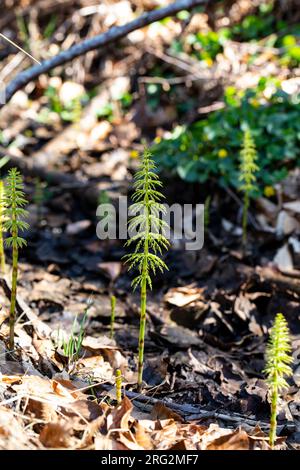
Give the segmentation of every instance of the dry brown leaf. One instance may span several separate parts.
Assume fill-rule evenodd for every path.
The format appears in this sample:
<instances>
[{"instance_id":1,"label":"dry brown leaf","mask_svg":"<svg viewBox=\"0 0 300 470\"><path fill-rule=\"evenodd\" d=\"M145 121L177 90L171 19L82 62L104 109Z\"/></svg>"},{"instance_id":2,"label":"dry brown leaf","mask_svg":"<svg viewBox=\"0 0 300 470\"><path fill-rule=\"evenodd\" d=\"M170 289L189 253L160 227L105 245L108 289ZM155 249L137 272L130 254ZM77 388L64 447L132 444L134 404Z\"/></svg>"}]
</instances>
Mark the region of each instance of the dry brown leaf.
<instances>
[{"instance_id":1,"label":"dry brown leaf","mask_svg":"<svg viewBox=\"0 0 300 470\"><path fill-rule=\"evenodd\" d=\"M108 338L104 336L100 338L90 337L92 336L86 336L83 341L82 346L86 351L86 356L97 356L102 355L105 361L109 362L109 363L113 369L119 368L122 372L127 366L127 361L121 353L118 347L114 346L112 341Z\"/></svg>"},{"instance_id":2,"label":"dry brown leaf","mask_svg":"<svg viewBox=\"0 0 300 470\"><path fill-rule=\"evenodd\" d=\"M121 429L126 431L129 430L129 422L131 418L131 413L133 409L133 406L130 400L125 396L122 401L120 405L116 407L118 408L113 409L111 415L110 414L111 420L111 424L109 427L110 431L112 429Z\"/></svg>"},{"instance_id":3,"label":"dry brown leaf","mask_svg":"<svg viewBox=\"0 0 300 470\"><path fill-rule=\"evenodd\" d=\"M85 426L87 422L89 423L97 419L103 415L103 410L96 402L82 399L77 401L73 403L71 408L62 408L61 411L63 415L72 418L79 418L79 424Z\"/></svg>"},{"instance_id":4,"label":"dry brown leaf","mask_svg":"<svg viewBox=\"0 0 300 470\"><path fill-rule=\"evenodd\" d=\"M51 422L57 419L57 414L54 407L49 403L47 403L39 401L33 399L30 399L26 400L26 406L23 412L27 414L27 415L31 415L33 418L42 420L46 423Z\"/></svg>"},{"instance_id":5,"label":"dry brown leaf","mask_svg":"<svg viewBox=\"0 0 300 470\"><path fill-rule=\"evenodd\" d=\"M18 450L33 449L34 447L30 442L28 434L25 431L23 426L14 414L12 410L0 407L0 450Z\"/></svg>"},{"instance_id":6,"label":"dry brown leaf","mask_svg":"<svg viewBox=\"0 0 300 470\"><path fill-rule=\"evenodd\" d=\"M118 441L122 443L125 447L126 449L131 450L145 450L144 448L137 443L134 436L131 431L127 431L125 432L119 432L117 437Z\"/></svg>"},{"instance_id":7,"label":"dry brown leaf","mask_svg":"<svg viewBox=\"0 0 300 470\"><path fill-rule=\"evenodd\" d=\"M249 442L249 438L246 432L238 428L237 430L230 434L215 439L212 443L207 446L207 450L250 450Z\"/></svg>"},{"instance_id":8,"label":"dry brown leaf","mask_svg":"<svg viewBox=\"0 0 300 470\"><path fill-rule=\"evenodd\" d=\"M158 402L159 403L156 403L152 409L151 414L151 418L155 420L161 420L172 419L175 421L182 422L183 420L181 416L177 413L172 410L162 403Z\"/></svg>"},{"instance_id":9,"label":"dry brown leaf","mask_svg":"<svg viewBox=\"0 0 300 470\"><path fill-rule=\"evenodd\" d=\"M121 273L122 269L122 263L118 262L104 262L99 264L100 269L109 279L113 281L117 279Z\"/></svg>"},{"instance_id":10,"label":"dry brown leaf","mask_svg":"<svg viewBox=\"0 0 300 470\"><path fill-rule=\"evenodd\" d=\"M110 364L110 363L104 360L103 356L99 355L97 356L87 357L81 358L77 363L78 372L84 368L84 373L87 373L92 376L96 379L106 380L110 380L114 381L114 370Z\"/></svg>"},{"instance_id":11,"label":"dry brown leaf","mask_svg":"<svg viewBox=\"0 0 300 470\"><path fill-rule=\"evenodd\" d=\"M157 431L153 433L152 438L156 449L162 450L166 450L171 448L175 444L176 444L178 440L182 440L183 437L177 436L178 428L178 424L172 419L165 420L160 420L156 422L157 427Z\"/></svg>"},{"instance_id":12,"label":"dry brown leaf","mask_svg":"<svg viewBox=\"0 0 300 470\"><path fill-rule=\"evenodd\" d=\"M146 450L150 450L153 449L153 443L149 433L142 425L139 421L137 421L134 426L135 430L135 439L138 445L142 448Z\"/></svg>"},{"instance_id":13,"label":"dry brown leaf","mask_svg":"<svg viewBox=\"0 0 300 470\"><path fill-rule=\"evenodd\" d=\"M166 302L177 307L183 307L188 305L198 300L203 300L203 294L204 288L198 288L191 286L184 286L186 287L173 288L168 291L164 298L165 302Z\"/></svg>"},{"instance_id":14,"label":"dry brown leaf","mask_svg":"<svg viewBox=\"0 0 300 470\"><path fill-rule=\"evenodd\" d=\"M69 425L62 421L59 421L46 424L42 430L39 437L40 440L43 445L48 448L68 448L71 442L70 437L71 439L72 431Z\"/></svg>"},{"instance_id":15,"label":"dry brown leaf","mask_svg":"<svg viewBox=\"0 0 300 470\"><path fill-rule=\"evenodd\" d=\"M22 379L22 377L20 376L14 375L10 376L6 375L2 375L0 372L0 383L8 384L12 384L20 382Z\"/></svg>"}]
</instances>

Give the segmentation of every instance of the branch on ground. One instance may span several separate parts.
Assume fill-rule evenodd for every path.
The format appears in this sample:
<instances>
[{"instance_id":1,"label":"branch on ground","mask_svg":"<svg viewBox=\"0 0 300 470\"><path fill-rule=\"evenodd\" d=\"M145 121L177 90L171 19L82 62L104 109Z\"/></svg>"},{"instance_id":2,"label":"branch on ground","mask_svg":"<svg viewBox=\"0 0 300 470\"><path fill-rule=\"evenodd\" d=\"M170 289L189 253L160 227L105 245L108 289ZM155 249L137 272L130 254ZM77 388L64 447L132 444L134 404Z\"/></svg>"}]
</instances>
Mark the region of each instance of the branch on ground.
<instances>
[{"instance_id":1,"label":"branch on ground","mask_svg":"<svg viewBox=\"0 0 300 470\"><path fill-rule=\"evenodd\" d=\"M0 104L0 108L7 104L14 94L33 80L37 78L42 74L46 73L58 66L60 66L88 52L110 44L126 36L130 33L169 16L173 16L183 10L190 10L194 7L207 4L209 0L179 0L166 7L143 14L132 21L121 26L117 26L113 27L104 33L83 41L67 50L62 52L50 59L44 61L39 65L31 67L17 75L6 87L6 100L5 104Z\"/></svg>"}]
</instances>

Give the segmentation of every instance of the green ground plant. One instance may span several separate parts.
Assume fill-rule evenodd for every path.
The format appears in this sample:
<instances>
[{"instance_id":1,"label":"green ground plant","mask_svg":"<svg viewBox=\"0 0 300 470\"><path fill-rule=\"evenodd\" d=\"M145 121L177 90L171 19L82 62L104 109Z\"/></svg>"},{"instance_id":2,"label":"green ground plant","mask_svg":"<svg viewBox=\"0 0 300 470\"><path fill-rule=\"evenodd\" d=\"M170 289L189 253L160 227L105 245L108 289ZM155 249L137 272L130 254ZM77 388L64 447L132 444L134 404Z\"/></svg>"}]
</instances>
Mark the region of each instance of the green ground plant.
<instances>
[{"instance_id":1,"label":"green ground plant","mask_svg":"<svg viewBox=\"0 0 300 470\"><path fill-rule=\"evenodd\" d=\"M9 346L12 351L14 347L14 337L15 315L18 271L18 261L19 249L26 245L27 243L25 239L19 236L19 233L29 228L29 224L23 220L28 214L24 207L27 203L23 190L24 189L23 178L19 171L15 167L9 170L6 181L4 203L4 229L10 233L10 236L6 238L5 242L7 246L12 248L12 272L11 295L9 322L10 331L9 336Z\"/></svg>"},{"instance_id":2,"label":"green ground plant","mask_svg":"<svg viewBox=\"0 0 300 470\"><path fill-rule=\"evenodd\" d=\"M74 320L69 338L66 340L63 338L61 342L61 345L64 355L68 358L69 364L76 362L79 359L82 348L82 345L85 333L87 316L88 316L88 312L92 304L92 300L90 298L87 306L85 309L83 317L79 324L77 315ZM58 338L58 346L60 342ZM79 332L78 330L79 325Z\"/></svg>"},{"instance_id":3,"label":"green ground plant","mask_svg":"<svg viewBox=\"0 0 300 470\"><path fill-rule=\"evenodd\" d=\"M270 430L269 437L270 446L273 448L276 440L277 418L278 408L278 402L281 391L288 388L288 384L284 378L292 375L292 370L290 365L293 361L291 354L291 347L290 334L286 320L282 313L277 313L273 326L270 333L270 336L266 351L266 367L264 371L268 379L266 379L269 389L271 408Z\"/></svg>"},{"instance_id":4,"label":"green ground plant","mask_svg":"<svg viewBox=\"0 0 300 470\"><path fill-rule=\"evenodd\" d=\"M4 221L5 199L4 188L4 184L2 180L0 180L0 262L1 274L5 274L6 270L5 253L4 248L3 227Z\"/></svg>"},{"instance_id":5,"label":"green ground plant","mask_svg":"<svg viewBox=\"0 0 300 470\"><path fill-rule=\"evenodd\" d=\"M260 165L257 175L258 191L254 196L263 195L266 187L272 187L288 175L288 170L300 166L300 149L299 144L300 122L300 114L299 97L292 97L283 92L277 80L261 78L257 88L242 92L233 87L228 87L225 91L224 99L225 103L225 108L211 113L207 117L196 122L190 126L177 126L167 139L159 140L152 148L159 171L166 175L177 175L182 179L188 182L197 182L201 184L214 179L220 187L231 187L238 190L239 184L239 154L244 129L247 124L250 129L255 140ZM274 90L272 96L266 98L266 92L270 89Z\"/></svg>"},{"instance_id":6,"label":"green ground plant","mask_svg":"<svg viewBox=\"0 0 300 470\"><path fill-rule=\"evenodd\" d=\"M135 267L138 269L138 275L133 279L132 284L133 289L140 288L140 321L138 353L138 387L141 388L142 384L144 357L144 344L146 321L147 289L152 287L151 275L155 275L157 271L163 272L167 267L163 260L158 256L162 254L162 249L168 249L169 243L163 234L164 229L167 227L167 223L160 218L160 214L165 212L165 207L160 202L163 196L159 190L162 186L158 176L155 172L156 167L149 150L145 149L142 158L139 171L135 174L133 204L131 207L131 212L139 214L132 217L129 223L129 234L130 238L126 243L126 247L135 244L135 251L129 254L124 257L129 266L129 270ZM131 234L136 231L135 235Z\"/></svg>"},{"instance_id":7,"label":"green ground plant","mask_svg":"<svg viewBox=\"0 0 300 470\"><path fill-rule=\"evenodd\" d=\"M256 174L260 167L256 163L258 159L255 144L251 132L248 128L244 133L242 149L240 153L241 160L240 167L240 176L239 174L240 190L244 192L243 209L242 221L243 235L243 243L246 244L247 240L247 235L248 213L250 203L250 199L251 195L256 188Z\"/></svg>"},{"instance_id":8,"label":"green ground plant","mask_svg":"<svg viewBox=\"0 0 300 470\"><path fill-rule=\"evenodd\" d=\"M68 122L75 123L79 122L82 114L83 108L83 102L86 102L88 98L86 94L77 97L71 100L65 105L60 99L57 89L52 86L49 86L44 94L47 96L49 103L49 107L51 111L57 113L63 121ZM47 121L47 117L45 113L46 119Z\"/></svg>"},{"instance_id":9,"label":"green ground plant","mask_svg":"<svg viewBox=\"0 0 300 470\"><path fill-rule=\"evenodd\" d=\"M0 179L0 272L5 275L6 269L5 255L4 246L4 223L5 217L4 213L5 205L5 188L4 183L2 179ZM9 161L9 157L5 156L0 159L0 169Z\"/></svg>"}]
</instances>

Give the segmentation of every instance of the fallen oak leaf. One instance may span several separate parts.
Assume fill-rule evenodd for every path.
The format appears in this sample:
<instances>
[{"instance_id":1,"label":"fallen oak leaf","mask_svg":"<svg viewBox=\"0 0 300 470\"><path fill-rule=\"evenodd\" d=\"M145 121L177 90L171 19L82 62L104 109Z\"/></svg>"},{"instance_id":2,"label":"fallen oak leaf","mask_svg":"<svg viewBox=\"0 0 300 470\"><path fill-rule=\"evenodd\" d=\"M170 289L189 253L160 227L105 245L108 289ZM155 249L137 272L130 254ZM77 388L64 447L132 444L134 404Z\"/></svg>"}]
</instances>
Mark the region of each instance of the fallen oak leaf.
<instances>
[{"instance_id":1,"label":"fallen oak leaf","mask_svg":"<svg viewBox=\"0 0 300 470\"><path fill-rule=\"evenodd\" d=\"M225 435L220 437L216 439L211 443L207 446L206 450L250 450L250 446L248 434L244 430L238 429L230 434Z\"/></svg>"},{"instance_id":2,"label":"fallen oak leaf","mask_svg":"<svg viewBox=\"0 0 300 470\"><path fill-rule=\"evenodd\" d=\"M204 300L203 293L205 288L198 288L192 285L188 286L175 288L170 289L164 297L164 301L168 303L177 307L184 307L190 304L199 300Z\"/></svg>"},{"instance_id":3,"label":"fallen oak leaf","mask_svg":"<svg viewBox=\"0 0 300 470\"><path fill-rule=\"evenodd\" d=\"M160 402L157 402L153 407L151 413L151 418L154 420L160 420L173 419L174 421L183 422L183 418L180 415L169 408L164 404Z\"/></svg>"},{"instance_id":4,"label":"fallen oak leaf","mask_svg":"<svg viewBox=\"0 0 300 470\"><path fill-rule=\"evenodd\" d=\"M72 403L72 407L68 408L61 407L60 411L65 417L74 418L78 418L77 420L78 422L76 426L74 422L73 428L78 430L86 428L87 423L90 423L96 420L104 414L103 409L95 401L85 400L79 400Z\"/></svg>"},{"instance_id":5,"label":"fallen oak leaf","mask_svg":"<svg viewBox=\"0 0 300 470\"><path fill-rule=\"evenodd\" d=\"M112 410L110 417L111 419L111 423L109 427L108 428L109 430L116 429L121 429L126 431L129 430L129 426L130 418L133 422L133 418L131 417L131 413L133 409L133 406L130 400L125 396L119 406Z\"/></svg>"},{"instance_id":6,"label":"fallen oak leaf","mask_svg":"<svg viewBox=\"0 0 300 470\"><path fill-rule=\"evenodd\" d=\"M71 437L73 432L69 425L62 421L56 421L58 422L47 423L43 428L39 436L40 442L47 448L66 448L70 447L71 443Z\"/></svg>"},{"instance_id":7,"label":"fallen oak leaf","mask_svg":"<svg viewBox=\"0 0 300 470\"><path fill-rule=\"evenodd\" d=\"M0 450L22 450L35 449L34 445L30 442L29 437L22 425L16 417L11 409L8 409L1 406L0 409Z\"/></svg>"},{"instance_id":8,"label":"fallen oak leaf","mask_svg":"<svg viewBox=\"0 0 300 470\"><path fill-rule=\"evenodd\" d=\"M134 436L137 443L142 449L147 450L152 450L154 447L151 437L151 436L138 420L136 421L134 425L135 432Z\"/></svg>"}]
</instances>

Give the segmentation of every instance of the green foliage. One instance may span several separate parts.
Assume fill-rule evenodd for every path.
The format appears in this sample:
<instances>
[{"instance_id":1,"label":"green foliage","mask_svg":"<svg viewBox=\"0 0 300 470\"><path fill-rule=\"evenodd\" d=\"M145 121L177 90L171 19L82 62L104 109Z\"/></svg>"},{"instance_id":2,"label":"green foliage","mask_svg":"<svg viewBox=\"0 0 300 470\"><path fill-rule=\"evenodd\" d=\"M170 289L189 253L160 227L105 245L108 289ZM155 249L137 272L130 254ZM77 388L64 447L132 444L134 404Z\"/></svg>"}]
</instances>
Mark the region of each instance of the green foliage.
<instances>
[{"instance_id":1,"label":"green foliage","mask_svg":"<svg viewBox=\"0 0 300 470\"><path fill-rule=\"evenodd\" d=\"M18 250L26 244L26 240L18 235L19 233L29 228L29 224L23 220L28 214L24 207L27 203L23 190L23 179L21 174L15 167L9 170L6 182L4 202L4 229L10 233L10 236L6 238L5 242L7 246L12 247L12 255L13 259L12 270L12 278L11 297L9 322L10 328L10 336L9 343L11 351L14 347L14 334L15 314L18 270Z\"/></svg>"},{"instance_id":2,"label":"green foliage","mask_svg":"<svg viewBox=\"0 0 300 470\"><path fill-rule=\"evenodd\" d=\"M210 65L212 61L216 58L217 54L223 51L223 45L224 41L228 38L230 34L228 28L222 28L217 32L213 31L203 32L205 33L199 32L195 34L190 34L187 39L187 41L191 48L191 52L193 56L200 60L206 61Z\"/></svg>"},{"instance_id":3,"label":"green foliage","mask_svg":"<svg viewBox=\"0 0 300 470\"><path fill-rule=\"evenodd\" d=\"M85 94L82 96L75 98L66 104L65 104L60 100L57 89L55 87L49 86L46 91L45 95L48 97L49 103L49 107L51 111L57 113L63 121L75 123L79 121L82 114L82 103L88 99L87 95ZM47 115L41 117L41 120L47 120Z\"/></svg>"},{"instance_id":4,"label":"green foliage","mask_svg":"<svg viewBox=\"0 0 300 470\"><path fill-rule=\"evenodd\" d=\"M135 175L133 202L131 207L131 211L139 214L131 218L129 225L129 233L134 230L138 229L137 234L133 236L126 242L126 246L136 243L135 252L125 256L126 263L129 263L129 270L136 266L138 267L139 275L135 277L132 283L133 288L140 286L145 282L150 288L152 287L151 274L155 275L157 270L163 271L168 268L157 254L161 254L163 249L167 249L169 244L168 240L164 236L161 232L167 227L166 222L159 218L159 213L165 213L165 208L160 202L163 196L158 189L163 186L157 175L154 171L156 167L155 163L151 158L151 153L146 149L144 152L140 169Z\"/></svg>"},{"instance_id":5,"label":"green foliage","mask_svg":"<svg viewBox=\"0 0 300 470\"><path fill-rule=\"evenodd\" d=\"M286 27L286 23L281 20L277 20L275 15L273 14L274 0L261 2L256 12L256 13L245 16L241 22L233 26L232 31L234 38L242 41L246 41L260 39L264 37L272 34L276 31L279 31L285 27Z\"/></svg>"},{"instance_id":6,"label":"green foliage","mask_svg":"<svg viewBox=\"0 0 300 470\"><path fill-rule=\"evenodd\" d=\"M1 274L5 274L6 270L5 255L4 249L3 234L4 214L5 206L5 200L4 185L2 180L0 180L0 262Z\"/></svg>"},{"instance_id":7,"label":"green foliage","mask_svg":"<svg viewBox=\"0 0 300 470\"><path fill-rule=\"evenodd\" d=\"M241 159L239 180L240 184L240 190L244 193L243 216L243 241L245 245L247 238L247 231L248 211L250 200L251 193L256 189L256 172L260 169L256 163L258 159L254 140L253 139L250 130L246 129L244 133L243 144L240 154Z\"/></svg>"},{"instance_id":8,"label":"green foliage","mask_svg":"<svg viewBox=\"0 0 300 470\"><path fill-rule=\"evenodd\" d=\"M211 113L204 119L198 121L188 127L183 126L175 128L170 137L153 146L156 161L160 169L168 174L177 174L186 181L204 183L213 176L221 186L231 186L237 189L239 185L238 177L239 173L239 153L245 128L250 127L255 141L258 154L259 170L257 176L258 186L262 195L264 186L271 186L284 178L287 174L287 167L292 168L300 165L300 156L299 140L300 132L300 112L299 99L292 98L281 90L276 88L277 83L273 80L261 79L257 89L239 92L232 87L228 88L225 93L225 108ZM276 91L268 100L265 96L265 90L271 87Z\"/></svg>"},{"instance_id":9,"label":"green foliage","mask_svg":"<svg viewBox=\"0 0 300 470\"><path fill-rule=\"evenodd\" d=\"M269 340L266 351L266 367L264 371L267 377L266 380L269 388L271 403L271 410L270 431L269 438L271 447L273 447L276 439L277 415L277 410L279 394L281 390L288 388L288 384L284 378L292 375L292 370L290 365L293 361L291 354L291 344L288 326L284 316L280 313L278 313L275 318L274 324L271 330Z\"/></svg>"},{"instance_id":10,"label":"green foliage","mask_svg":"<svg viewBox=\"0 0 300 470\"><path fill-rule=\"evenodd\" d=\"M281 64L289 66L289 67L298 66L300 62L300 43L299 38L295 35L290 34L286 35L278 40L277 45L283 49L282 57L281 60ZM299 36L299 31L298 34Z\"/></svg>"},{"instance_id":11,"label":"green foliage","mask_svg":"<svg viewBox=\"0 0 300 470\"><path fill-rule=\"evenodd\" d=\"M3 233L4 229L3 225L5 220L5 216L4 214L6 201L5 200L5 189L3 181L0 178L0 269L2 274L5 274L6 270L5 256L4 245ZM9 157L4 156L0 160L0 169L9 161Z\"/></svg>"},{"instance_id":12,"label":"green foliage","mask_svg":"<svg viewBox=\"0 0 300 470\"><path fill-rule=\"evenodd\" d=\"M78 320L77 316L75 317L70 335L68 340L62 339L60 347L61 345L65 356L68 357L69 363L75 362L79 359L82 347L82 343L84 338L85 332L87 315L90 308L93 302L89 299L87 307L85 309L83 317L79 325L79 330L77 333L78 327Z\"/></svg>"},{"instance_id":13,"label":"green foliage","mask_svg":"<svg viewBox=\"0 0 300 470\"><path fill-rule=\"evenodd\" d=\"M110 329L110 337L112 340L114 336L114 332L115 316L116 298L115 296L111 296L111 312Z\"/></svg>"},{"instance_id":14,"label":"green foliage","mask_svg":"<svg viewBox=\"0 0 300 470\"><path fill-rule=\"evenodd\" d=\"M123 257L129 265L129 269L138 268L138 273L132 282L133 290L140 286L141 292L141 309L139 341L138 382L138 386L141 387L142 383L144 348L144 342L146 318L147 287L152 287L151 275L155 275L157 271L163 272L167 267L163 260L158 256L162 254L162 249L168 249L169 243L162 232L168 226L159 216L166 211L162 203L160 202L163 197L159 190L163 186L155 171L156 167L149 151L145 149L143 155L139 171L135 175L133 202L131 208L131 212L139 214L132 217L129 223L129 235L132 237L126 242L126 246L130 246L134 242L136 251ZM133 231L137 231L135 235L130 235Z\"/></svg>"},{"instance_id":15,"label":"green foliage","mask_svg":"<svg viewBox=\"0 0 300 470\"><path fill-rule=\"evenodd\" d=\"M97 119L106 119L111 122L113 122L115 115L120 110L122 115L126 112L133 102L133 98L132 94L128 92L118 94L113 101L105 104L101 107L97 109L96 113Z\"/></svg>"}]
</instances>

